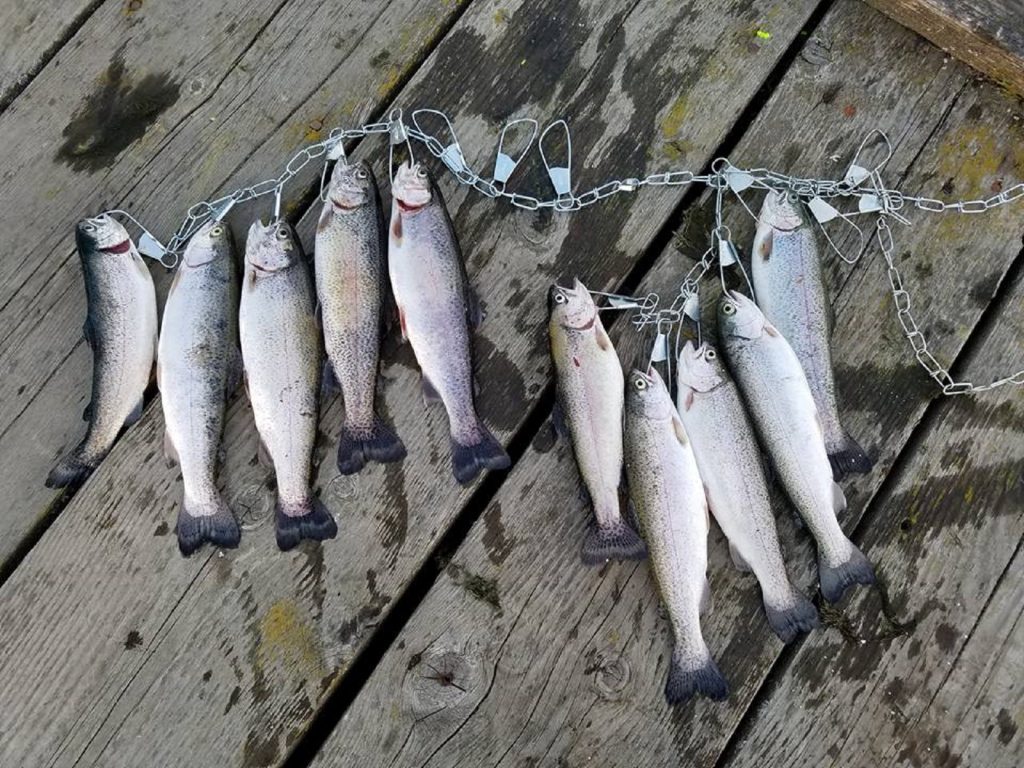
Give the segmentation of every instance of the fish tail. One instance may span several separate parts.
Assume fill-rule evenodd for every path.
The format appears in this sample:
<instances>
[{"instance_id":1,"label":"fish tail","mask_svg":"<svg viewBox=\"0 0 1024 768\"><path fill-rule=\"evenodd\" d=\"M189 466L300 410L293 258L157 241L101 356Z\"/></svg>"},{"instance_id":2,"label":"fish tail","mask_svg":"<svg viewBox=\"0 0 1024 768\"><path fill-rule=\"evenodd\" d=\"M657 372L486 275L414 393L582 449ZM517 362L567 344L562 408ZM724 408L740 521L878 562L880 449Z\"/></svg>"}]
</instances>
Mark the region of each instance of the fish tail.
<instances>
[{"instance_id":1,"label":"fish tail","mask_svg":"<svg viewBox=\"0 0 1024 768\"><path fill-rule=\"evenodd\" d=\"M189 556L207 542L219 548L235 548L239 545L241 533L239 526L230 508L219 494L213 502L202 504L191 503L186 499L179 514L177 524L177 533L179 548L183 556Z\"/></svg>"},{"instance_id":2,"label":"fish tail","mask_svg":"<svg viewBox=\"0 0 1024 768\"><path fill-rule=\"evenodd\" d=\"M318 498L312 497L305 504L293 509L286 510L279 497L275 505L276 539L280 550L285 551L292 549L305 539L320 541L333 538L337 535L337 525L332 515Z\"/></svg>"},{"instance_id":3,"label":"fish tail","mask_svg":"<svg viewBox=\"0 0 1024 768\"><path fill-rule=\"evenodd\" d=\"M44 485L49 488L60 488L80 485L100 463L102 456L93 459L87 458L82 445L80 444L61 459L48 475Z\"/></svg>"},{"instance_id":4,"label":"fish tail","mask_svg":"<svg viewBox=\"0 0 1024 768\"><path fill-rule=\"evenodd\" d=\"M728 684L711 655L706 645L703 645L703 652L696 658L684 658L677 645L672 654L668 678L665 688L665 698L671 706L687 702L696 692L716 701L722 701L728 696L729 690Z\"/></svg>"},{"instance_id":5,"label":"fish tail","mask_svg":"<svg viewBox=\"0 0 1024 768\"><path fill-rule=\"evenodd\" d=\"M841 599L848 588L855 584L870 585L875 583L875 577L874 570L869 560L852 542L848 542L849 550L844 560L838 564L830 565L825 561L820 553L818 559L820 588L823 596L829 603L836 603Z\"/></svg>"},{"instance_id":6,"label":"fish tail","mask_svg":"<svg viewBox=\"0 0 1024 768\"><path fill-rule=\"evenodd\" d=\"M375 414L371 428L367 431L350 430L347 425L343 427L338 441L337 463L338 471L344 475L357 473L370 461L385 463L400 461L406 457L407 451L402 441L391 427Z\"/></svg>"},{"instance_id":7,"label":"fish tail","mask_svg":"<svg viewBox=\"0 0 1024 768\"><path fill-rule=\"evenodd\" d=\"M512 464L509 457L502 446L486 427L478 425L479 441L473 444L463 444L452 438L451 448L453 472L456 479L461 485L466 485L473 481L480 471L485 469L496 470L506 469Z\"/></svg>"},{"instance_id":8,"label":"fish tail","mask_svg":"<svg viewBox=\"0 0 1024 768\"><path fill-rule=\"evenodd\" d=\"M621 520L611 526L591 526L584 539L581 549L581 559L585 565L602 565L609 560L644 560L647 556L647 547L637 531Z\"/></svg>"},{"instance_id":9,"label":"fish tail","mask_svg":"<svg viewBox=\"0 0 1024 768\"><path fill-rule=\"evenodd\" d=\"M873 462L859 444L849 434L844 432L842 442L835 451L829 453L828 457L833 473L833 477L837 480L850 473L863 474L869 472L873 466Z\"/></svg>"},{"instance_id":10,"label":"fish tail","mask_svg":"<svg viewBox=\"0 0 1024 768\"><path fill-rule=\"evenodd\" d=\"M819 626L819 617L816 606L799 590L792 586L790 594L784 601L771 600L766 594L764 598L764 607L769 624L778 637L785 643L789 643L796 638L799 634L809 632Z\"/></svg>"}]
</instances>

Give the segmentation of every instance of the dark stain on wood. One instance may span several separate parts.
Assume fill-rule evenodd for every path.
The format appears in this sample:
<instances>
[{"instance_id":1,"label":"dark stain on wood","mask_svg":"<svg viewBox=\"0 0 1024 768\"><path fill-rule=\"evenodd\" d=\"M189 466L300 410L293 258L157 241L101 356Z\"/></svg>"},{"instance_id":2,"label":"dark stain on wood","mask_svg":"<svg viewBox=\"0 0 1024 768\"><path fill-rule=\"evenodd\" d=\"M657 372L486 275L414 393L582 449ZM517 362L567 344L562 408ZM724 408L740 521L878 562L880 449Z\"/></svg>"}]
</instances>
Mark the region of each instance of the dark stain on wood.
<instances>
[{"instance_id":1,"label":"dark stain on wood","mask_svg":"<svg viewBox=\"0 0 1024 768\"><path fill-rule=\"evenodd\" d=\"M377 586L377 573L372 569L368 569L366 574L367 590L370 596L369 602L360 608L354 617L342 623L339 633L342 644L349 645L357 635L361 627L376 619L391 600L391 596L381 593Z\"/></svg>"},{"instance_id":2,"label":"dark stain on wood","mask_svg":"<svg viewBox=\"0 0 1024 768\"><path fill-rule=\"evenodd\" d=\"M501 518L501 503L496 499L484 513L484 523L485 527L482 540L490 561L496 565L501 565L511 552L515 544L515 539L507 534Z\"/></svg>"},{"instance_id":3,"label":"dark stain on wood","mask_svg":"<svg viewBox=\"0 0 1024 768\"><path fill-rule=\"evenodd\" d=\"M243 748L243 765L247 768L268 768L277 762L279 755L277 732L269 734L264 730L259 730L249 733Z\"/></svg>"},{"instance_id":4,"label":"dark stain on wood","mask_svg":"<svg viewBox=\"0 0 1024 768\"><path fill-rule=\"evenodd\" d=\"M405 476L402 462L394 462L386 465L384 471L386 498L378 517L380 524L379 533L381 545L388 551L389 562L393 565L407 537L409 512L405 489Z\"/></svg>"},{"instance_id":5,"label":"dark stain on wood","mask_svg":"<svg viewBox=\"0 0 1024 768\"><path fill-rule=\"evenodd\" d=\"M943 652L947 654L952 654L956 650L959 633L956 628L947 623L943 622L936 627L934 635L936 643Z\"/></svg>"},{"instance_id":6,"label":"dark stain on wood","mask_svg":"<svg viewBox=\"0 0 1024 768\"><path fill-rule=\"evenodd\" d=\"M240 699L241 687L236 685L229 696L229 698L224 710L223 714L227 715Z\"/></svg>"},{"instance_id":7,"label":"dark stain on wood","mask_svg":"<svg viewBox=\"0 0 1024 768\"><path fill-rule=\"evenodd\" d=\"M169 527L166 521L161 521L156 528L154 532L154 536L166 536L169 532Z\"/></svg>"},{"instance_id":8,"label":"dark stain on wood","mask_svg":"<svg viewBox=\"0 0 1024 768\"><path fill-rule=\"evenodd\" d=\"M64 141L54 158L77 171L96 172L108 167L117 156L145 134L163 112L177 102L181 85L165 73L147 74L134 83L126 70L123 47L115 53L101 81L63 130Z\"/></svg>"},{"instance_id":9,"label":"dark stain on wood","mask_svg":"<svg viewBox=\"0 0 1024 768\"><path fill-rule=\"evenodd\" d=\"M1013 717L1006 708L1001 708L997 716L998 734L998 739L1001 744L1008 745L1013 739L1017 732L1017 725Z\"/></svg>"},{"instance_id":10,"label":"dark stain on wood","mask_svg":"<svg viewBox=\"0 0 1024 768\"><path fill-rule=\"evenodd\" d=\"M479 396L479 410L487 422L500 430L511 431L516 428L529 404L526 398L525 385L521 372L505 352L485 336L478 335L475 341L478 359L487 360L488 378L481 382L481 390Z\"/></svg>"},{"instance_id":11,"label":"dark stain on wood","mask_svg":"<svg viewBox=\"0 0 1024 768\"><path fill-rule=\"evenodd\" d=\"M446 571L453 581L464 589L475 598L492 606L500 616L503 612L501 605L497 579L484 577L473 573L458 565L453 563L448 565Z\"/></svg>"},{"instance_id":12,"label":"dark stain on wood","mask_svg":"<svg viewBox=\"0 0 1024 768\"><path fill-rule=\"evenodd\" d=\"M127 650L132 650L142 645L142 638L139 632L135 630L131 630L127 634L124 644L124 648Z\"/></svg>"},{"instance_id":13,"label":"dark stain on wood","mask_svg":"<svg viewBox=\"0 0 1024 768\"><path fill-rule=\"evenodd\" d=\"M304 571L300 576L303 593L310 598L314 606L313 617L318 621L322 615L324 598L326 594L326 587L324 581L324 558L323 547L320 542L305 541L300 544L300 550L305 558L305 566Z\"/></svg>"}]
</instances>

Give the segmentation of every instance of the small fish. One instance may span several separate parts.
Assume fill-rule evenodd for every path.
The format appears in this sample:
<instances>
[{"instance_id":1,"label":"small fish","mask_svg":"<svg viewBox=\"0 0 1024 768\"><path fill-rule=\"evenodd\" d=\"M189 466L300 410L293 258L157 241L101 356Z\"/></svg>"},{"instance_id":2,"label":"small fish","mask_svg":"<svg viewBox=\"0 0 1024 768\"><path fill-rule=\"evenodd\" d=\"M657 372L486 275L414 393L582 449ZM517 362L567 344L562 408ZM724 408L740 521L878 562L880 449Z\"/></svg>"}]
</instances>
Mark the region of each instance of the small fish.
<instances>
[{"instance_id":1,"label":"small fish","mask_svg":"<svg viewBox=\"0 0 1024 768\"><path fill-rule=\"evenodd\" d=\"M875 582L874 571L869 561L842 531L836 516L846 508L846 501L841 488L834 481L825 448L822 426L806 377L798 359L784 337L765 317L752 299L732 290L722 297L718 309L719 332L730 369L735 377L763 445L771 457L786 492L817 542L819 577L822 594L829 602L837 602L849 587L856 583L868 585Z\"/></svg>"},{"instance_id":2,"label":"small fish","mask_svg":"<svg viewBox=\"0 0 1024 768\"><path fill-rule=\"evenodd\" d=\"M728 694L728 685L718 668L702 635L699 616L710 606L710 591L707 579L707 541L709 529L708 507L693 450L667 388L656 371L651 367L646 374L638 370L632 371L628 378L626 400L625 451L630 493L637 510L650 555L651 566L675 639L665 692L669 705L685 702L697 692L715 700L723 700Z\"/></svg>"},{"instance_id":3,"label":"small fish","mask_svg":"<svg viewBox=\"0 0 1024 768\"><path fill-rule=\"evenodd\" d=\"M427 401L442 401L449 416L453 472L458 483L468 484L484 469L500 470L510 467L510 460L503 448L479 418L475 406L470 326L477 327L481 320L479 306L471 291L457 240L440 192L426 168L406 161L398 168L392 187L393 200L389 236L389 274L398 309L403 339L410 342L422 372L424 396Z\"/></svg>"},{"instance_id":4,"label":"small fish","mask_svg":"<svg viewBox=\"0 0 1024 768\"><path fill-rule=\"evenodd\" d=\"M83 331L94 358L91 401L82 417L90 423L84 439L61 460L47 476L46 487L55 488L78 484L94 470L108 453L122 429L136 422L142 414L144 392L151 378L156 355L158 324L154 285L148 269L124 227L106 214L78 222L75 235L83 271L87 300L87 316Z\"/></svg>"},{"instance_id":5,"label":"small fish","mask_svg":"<svg viewBox=\"0 0 1024 768\"><path fill-rule=\"evenodd\" d=\"M752 275L757 302L766 317L789 343L803 367L822 422L827 453L836 480L848 473L867 473L873 463L860 446L845 430L840 421L830 346L831 312L815 232L804 206L790 200L786 192L769 191L765 199L759 217L753 246Z\"/></svg>"},{"instance_id":6,"label":"small fish","mask_svg":"<svg viewBox=\"0 0 1024 768\"><path fill-rule=\"evenodd\" d=\"M591 526L582 544L581 557L585 564L602 564L611 559L643 559L646 555L645 543L624 520L620 506L619 491L623 468L623 438L624 376L618 356L604 328L593 300L587 288L576 278L573 289L552 285L548 295L550 345L557 383L558 399L556 423L562 419L572 443L577 464L594 511L595 525Z\"/></svg>"},{"instance_id":7,"label":"small fish","mask_svg":"<svg viewBox=\"0 0 1024 768\"><path fill-rule=\"evenodd\" d=\"M241 373L241 360L237 337L238 311L238 270L230 231L224 223L210 221L202 226L190 239L176 273L165 306L158 351L158 382L165 419L165 451L169 460L180 465L185 492L177 523L178 544L183 555L190 555L205 542L228 548L238 547L241 529L217 487L216 478L227 396L237 388Z\"/></svg>"},{"instance_id":8,"label":"small fish","mask_svg":"<svg viewBox=\"0 0 1024 768\"><path fill-rule=\"evenodd\" d=\"M316 234L315 255L316 288L321 312L328 364L342 391L345 409L345 421L339 438L337 463L340 474L353 474L362 469L368 461L389 462L399 461L406 456L406 448L394 431L376 412L374 406L378 369L383 301L386 289L384 221L376 182L368 165L363 162L350 165L339 162L334 167Z\"/></svg>"},{"instance_id":9,"label":"small fish","mask_svg":"<svg viewBox=\"0 0 1024 768\"><path fill-rule=\"evenodd\" d=\"M285 222L267 224L254 221L248 233L240 308L240 338L248 391L261 441L260 451L263 462L274 467L277 484L275 514L277 543L282 550L292 549L303 539L323 540L335 537L338 528L331 514L310 489L311 462L316 436L321 369L321 346L315 312L315 289L299 242L292 228Z\"/></svg>"},{"instance_id":10,"label":"small fish","mask_svg":"<svg viewBox=\"0 0 1024 768\"><path fill-rule=\"evenodd\" d=\"M754 573L760 584L765 611L770 625L782 641L788 643L800 633L809 631L818 625L818 613L812 602L790 582L786 571L764 473L760 450L736 386L729 376L715 350L705 342L697 347L688 341L680 353L677 370L679 416L692 444L711 512L729 541L730 553L738 568Z\"/></svg>"}]
</instances>

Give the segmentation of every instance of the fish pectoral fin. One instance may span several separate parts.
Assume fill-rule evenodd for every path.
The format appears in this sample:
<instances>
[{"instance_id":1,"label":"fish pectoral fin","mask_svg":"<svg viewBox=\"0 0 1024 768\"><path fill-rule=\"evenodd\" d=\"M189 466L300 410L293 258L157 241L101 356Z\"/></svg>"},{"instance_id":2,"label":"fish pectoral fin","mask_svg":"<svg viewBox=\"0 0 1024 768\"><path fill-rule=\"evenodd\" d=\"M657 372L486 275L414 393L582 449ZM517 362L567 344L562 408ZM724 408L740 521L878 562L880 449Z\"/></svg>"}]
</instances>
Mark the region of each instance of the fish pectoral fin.
<instances>
[{"instance_id":1,"label":"fish pectoral fin","mask_svg":"<svg viewBox=\"0 0 1024 768\"><path fill-rule=\"evenodd\" d=\"M467 318L470 328L475 331L481 327L485 316L480 300L473 288L467 285L465 293L466 295L466 306Z\"/></svg>"},{"instance_id":2,"label":"fish pectoral fin","mask_svg":"<svg viewBox=\"0 0 1024 768\"><path fill-rule=\"evenodd\" d=\"M703 585L703 589L699 607L700 615L703 616L710 614L713 610L713 600L709 582L705 576Z\"/></svg>"},{"instance_id":3,"label":"fish pectoral fin","mask_svg":"<svg viewBox=\"0 0 1024 768\"><path fill-rule=\"evenodd\" d=\"M570 435L565 418L565 415L560 402L556 396L551 416L551 422L554 430L557 437L568 440Z\"/></svg>"},{"instance_id":4,"label":"fish pectoral fin","mask_svg":"<svg viewBox=\"0 0 1024 768\"><path fill-rule=\"evenodd\" d=\"M402 342L408 342L408 337L407 328L404 310L399 304L397 308L398 310L399 322Z\"/></svg>"},{"instance_id":5,"label":"fish pectoral fin","mask_svg":"<svg viewBox=\"0 0 1024 768\"><path fill-rule=\"evenodd\" d=\"M764 326L764 330L769 336L774 337L780 337L781 335L777 329L769 322L765 321Z\"/></svg>"},{"instance_id":6,"label":"fish pectoral fin","mask_svg":"<svg viewBox=\"0 0 1024 768\"><path fill-rule=\"evenodd\" d=\"M425 374L421 374L422 395L424 400L424 403L428 405L441 402L443 400L435 387Z\"/></svg>"},{"instance_id":7,"label":"fish pectoral fin","mask_svg":"<svg viewBox=\"0 0 1024 768\"><path fill-rule=\"evenodd\" d=\"M748 563L743 557L733 542L729 542L729 547L730 555L735 566L740 572L751 572L752 570Z\"/></svg>"},{"instance_id":8,"label":"fish pectoral fin","mask_svg":"<svg viewBox=\"0 0 1024 768\"><path fill-rule=\"evenodd\" d=\"M128 428L137 422L142 417L144 401L141 395L138 401L129 414L124 423L123 428Z\"/></svg>"},{"instance_id":9,"label":"fish pectoral fin","mask_svg":"<svg viewBox=\"0 0 1024 768\"><path fill-rule=\"evenodd\" d=\"M847 507L847 501L844 493L841 487L838 483L833 482L833 509L838 520L839 515L846 511Z\"/></svg>"},{"instance_id":10,"label":"fish pectoral fin","mask_svg":"<svg viewBox=\"0 0 1024 768\"><path fill-rule=\"evenodd\" d=\"M342 391L334 368L329 358L325 357L322 367L321 391L324 396Z\"/></svg>"},{"instance_id":11,"label":"fish pectoral fin","mask_svg":"<svg viewBox=\"0 0 1024 768\"><path fill-rule=\"evenodd\" d=\"M229 356L228 367L225 388L225 396L226 398L233 394L238 388L243 378L244 371L240 348L236 345L231 345L228 352Z\"/></svg>"},{"instance_id":12,"label":"fish pectoral fin","mask_svg":"<svg viewBox=\"0 0 1024 768\"><path fill-rule=\"evenodd\" d=\"M168 468L172 468L180 464L180 457L174 445L169 430L165 429L163 445L166 464Z\"/></svg>"},{"instance_id":13,"label":"fish pectoral fin","mask_svg":"<svg viewBox=\"0 0 1024 768\"><path fill-rule=\"evenodd\" d=\"M595 323L595 337L598 345L601 350L606 351L613 349L612 343L598 317Z\"/></svg>"},{"instance_id":14,"label":"fish pectoral fin","mask_svg":"<svg viewBox=\"0 0 1024 768\"><path fill-rule=\"evenodd\" d=\"M316 327L318 329L323 329L322 308L321 304L318 299L315 305L314 315Z\"/></svg>"},{"instance_id":15,"label":"fish pectoral fin","mask_svg":"<svg viewBox=\"0 0 1024 768\"><path fill-rule=\"evenodd\" d=\"M680 444L684 446L689 445L689 440L681 421L677 416L673 414L672 419L672 424L675 435Z\"/></svg>"},{"instance_id":16,"label":"fish pectoral fin","mask_svg":"<svg viewBox=\"0 0 1024 768\"><path fill-rule=\"evenodd\" d=\"M258 444L258 459L261 465L265 468L270 469L274 469L274 463L270 452L266 444L261 437Z\"/></svg>"},{"instance_id":17,"label":"fish pectoral fin","mask_svg":"<svg viewBox=\"0 0 1024 768\"><path fill-rule=\"evenodd\" d=\"M82 415L82 419L87 422L91 421L93 408L92 401L85 406Z\"/></svg>"},{"instance_id":18,"label":"fish pectoral fin","mask_svg":"<svg viewBox=\"0 0 1024 768\"><path fill-rule=\"evenodd\" d=\"M83 336L90 349L95 349L95 339L90 321L87 318L83 325Z\"/></svg>"}]
</instances>

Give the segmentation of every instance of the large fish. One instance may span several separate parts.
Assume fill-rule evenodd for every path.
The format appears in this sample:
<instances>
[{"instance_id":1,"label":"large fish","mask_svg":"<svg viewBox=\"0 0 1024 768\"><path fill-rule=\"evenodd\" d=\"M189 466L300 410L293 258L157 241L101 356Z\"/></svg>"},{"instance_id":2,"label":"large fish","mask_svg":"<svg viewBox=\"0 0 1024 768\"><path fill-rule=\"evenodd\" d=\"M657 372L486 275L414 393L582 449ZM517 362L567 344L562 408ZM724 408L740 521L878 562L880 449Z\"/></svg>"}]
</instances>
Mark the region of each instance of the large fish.
<instances>
[{"instance_id":1,"label":"large fish","mask_svg":"<svg viewBox=\"0 0 1024 768\"><path fill-rule=\"evenodd\" d=\"M818 613L812 602L791 583L786 571L763 469L761 453L738 391L714 349L706 343L696 346L688 341L680 353L677 369L679 416L691 441L711 512L728 539L733 560L740 569L753 572L760 584L765 611L770 625L783 642L790 642L801 632L807 632L818 625Z\"/></svg>"},{"instance_id":2,"label":"large fish","mask_svg":"<svg viewBox=\"0 0 1024 768\"><path fill-rule=\"evenodd\" d=\"M402 460L406 454L405 446L392 429L376 412L374 406L378 369L383 300L387 281L385 260L384 221L376 182L367 164L362 162L350 165L338 162L334 167L316 234L315 249L316 288L320 306L328 364L342 391L345 409L345 420L339 438L337 460L339 472L350 475L362 469L367 461L390 462Z\"/></svg>"},{"instance_id":3,"label":"large fish","mask_svg":"<svg viewBox=\"0 0 1024 768\"><path fill-rule=\"evenodd\" d=\"M708 507L698 469L689 440L665 384L653 367L646 374L637 370L632 371L627 381L625 437L626 465L631 497L636 507L649 551L651 567L675 638L665 692L669 704L683 703L698 692L717 701L728 695L728 686L711 655L701 631L700 616L711 601L707 574Z\"/></svg>"},{"instance_id":4,"label":"large fish","mask_svg":"<svg viewBox=\"0 0 1024 768\"><path fill-rule=\"evenodd\" d=\"M573 289L552 285L548 295L550 347L557 380L558 409L573 445L574 454L594 512L594 524L587 533L581 548L582 561L588 564L602 564L610 559L641 559L646 556L646 548L642 540L623 518L619 496L623 465L623 428L624 376L618 356L603 326L596 306L587 288L576 278Z\"/></svg>"},{"instance_id":5,"label":"large fish","mask_svg":"<svg viewBox=\"0 0 1024 768\"><path fill-rule=\"evenodd\" d=\"M220 547L237 547L241 534L233 513L217 488L216 478L227 396L237 387L242 369L237 337L238 313L238 271L231 234L225 224L211 221L203 225L190 239L176 273L165 306L158 351L158 381L165 420L165 450L169 459L180 464L185 493L176 524L179 547L184 556L192 553L206 541Z\"/></svg>"},{"instance_id":6,"label":"large fish","mask_svg":"<svg viewBox=\"0 0 1024 768\"><path fill-rule=\"evenodd\" d=\"M469 484L483 469L505 469L511 464L506 452L477 415L474 400L474 386L470 328L479 325L480 311L470 287L458 243L440 192L425 167L407 162L398 167L392 187L393 202L389 233L389 274L398 309L403 339L410 342L422 373L425 400L443 402L449 418L453 472L458 483Z\"/></svg>"},{"instance_id":7,"label":"large fish","mask_svg":"<svg viewBox=\"0 0 1024 768\"><path fill-rule=\"evenodd\" d=\"M275 514L277 543L283 551L294 547L303 539L321 540L335 537L338 528L330 513L310 489L311 462L316 436L321 369L321 345L315 312L315 290L299 242L292 228L284 222L265 224L254 222L248 233L240 308L240 338L248 391L261 441L261 458L274 466L277 483Z\"/></svg>"},{"instance_id":8,"label":"large fish","mask_svg":"<svg viewBox=\"0 0 1024 768\"><path fill-rule=\"evenodd\" d=\"M63 487L81 482L106 456L122 429L138 420L142 412L144 392L151 378L156 355L158 324L154 285L148 269L123 226L105 214L78 222L75 235L83 271L87 301L87 316L84 327L84 336L93 353L92 396L83 416L89 423L85 438L52 469L45 483L49 488Z\"/></svg>"},{"instance_id":9,"label":"large fish","mask_svg":"<svg viewBox=\"0 0 1024 768\"><path fill-rule=\"evenodd\" d=\"M816 541L818 549L819 580L823 596L832 603L838 601L850 585L874 583L874 571L869 561L842 531L836 516L846 508L846 501L841 488L834 481L825 448L822 426L806 377L798 359L784 337L765 317L753 301L733 290L722 297L718 309L719 332L730 368L736 379L763 445L771 457L785 490Z\"/></svg>"},{"instance_id":10,"label":"large fish","mask_svg":"<svg viewBox=\"0 0 1024 768\"><path fill-rule=\"evenodd\" d=\"M830 347L831 313L815 231L803 204L790 200L786 192L768 191L760 213L753 246L752 275L757 302L766 317L788 341L804 370L821 419L827 453L836 480L850 472L863 473L871 470L872 462L859 445L845 430L840 422Z\"/></svg>"}]
</instances>

